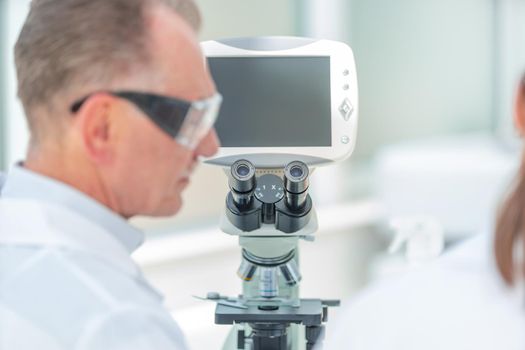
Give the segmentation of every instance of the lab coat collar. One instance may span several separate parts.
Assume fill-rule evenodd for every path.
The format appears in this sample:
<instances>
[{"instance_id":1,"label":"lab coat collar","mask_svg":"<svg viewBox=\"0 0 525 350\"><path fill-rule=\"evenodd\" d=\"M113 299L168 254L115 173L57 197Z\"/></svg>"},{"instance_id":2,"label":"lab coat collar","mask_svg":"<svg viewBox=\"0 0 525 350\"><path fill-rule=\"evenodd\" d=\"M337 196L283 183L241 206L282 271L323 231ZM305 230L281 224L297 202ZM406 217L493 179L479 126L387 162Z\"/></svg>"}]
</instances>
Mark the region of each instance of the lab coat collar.
<instances>
[{"instance_id":1,"label":"lab coat collar","mask_svg":"<svg viewBox=\"0 0 525 350\"><path fill-rule=\"evenodd\" d=\"M23 167L21 163L11 169L4 184L3 189L0 182L1 197L15 199L29 199L47 202L57 205L65 207L97 225L110 234L131 254L135 250L144 242L144 234L139 230L133 227L124 219L109 209L88 196L72 187L51 178L33 172Z\"/></svg>"}]
</instances>

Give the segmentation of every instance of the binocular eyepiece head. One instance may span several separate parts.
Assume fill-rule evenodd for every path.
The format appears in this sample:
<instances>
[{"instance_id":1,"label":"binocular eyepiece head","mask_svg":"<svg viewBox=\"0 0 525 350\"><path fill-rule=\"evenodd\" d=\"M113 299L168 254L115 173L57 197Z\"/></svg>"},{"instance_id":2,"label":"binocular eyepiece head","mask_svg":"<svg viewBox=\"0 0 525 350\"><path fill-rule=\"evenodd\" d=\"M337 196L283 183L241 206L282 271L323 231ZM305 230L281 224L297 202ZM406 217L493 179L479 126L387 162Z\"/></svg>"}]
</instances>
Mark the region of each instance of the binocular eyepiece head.
<instances>
[{"instance_id":1,"label":"binocular eyepiece head","mask_svg":"<svg viewBox=\"0 0 525 350\"><path fill-rule=\"evenodd\" d=\"M292 210L301 210L306 202L309 184L309 170L307 165L300 161L291 161L284 169L284 178L285 200L287 206ZM252 204L253 195L254 191L257 186L257 180L255 174L256 170L254 166L250 161L242 159L235 162L231 167L231 173L229 177L229 185L235 203L239 206L246 206Z\"/></svg>"}]
</instances>

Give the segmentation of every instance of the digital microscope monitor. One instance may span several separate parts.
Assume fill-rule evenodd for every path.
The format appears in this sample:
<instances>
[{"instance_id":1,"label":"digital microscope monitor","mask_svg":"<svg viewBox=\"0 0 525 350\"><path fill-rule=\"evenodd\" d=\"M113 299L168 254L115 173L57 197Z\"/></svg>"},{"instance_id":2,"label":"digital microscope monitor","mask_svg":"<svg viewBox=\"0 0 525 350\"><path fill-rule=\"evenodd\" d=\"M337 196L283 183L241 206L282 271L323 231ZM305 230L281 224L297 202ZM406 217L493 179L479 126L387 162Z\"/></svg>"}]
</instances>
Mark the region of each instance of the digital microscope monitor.
<instances>
[{"instance_id":1,"label":"digital microscope monitor","mask_svg":"<svg viewBox=\"0 0 525 350\"><path fill-rule=\"evenodd\" d=\"M302 161L311 166L324 164L345 159L354 150L357 128L358 102L357 81L353 53L346 44L333 41L283 37L260 37L204 42L202 46L218 90L224 97L223 103L216 127L222 146L218 154L207 162L229 166L241 155L258 167L269 168L282 166L294 160Z\"/></svg>"}]
</instances>

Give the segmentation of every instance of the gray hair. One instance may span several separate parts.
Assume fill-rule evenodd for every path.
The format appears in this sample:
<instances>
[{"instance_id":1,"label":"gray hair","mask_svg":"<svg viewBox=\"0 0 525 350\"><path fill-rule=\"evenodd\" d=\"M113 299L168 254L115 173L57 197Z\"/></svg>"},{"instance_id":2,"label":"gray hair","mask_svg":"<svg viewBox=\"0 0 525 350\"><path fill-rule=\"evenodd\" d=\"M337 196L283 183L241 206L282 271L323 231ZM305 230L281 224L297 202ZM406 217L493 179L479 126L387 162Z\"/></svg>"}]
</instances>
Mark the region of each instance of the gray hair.
<instances>
[{"instance_id":1,"label":"gray hair","mask_svg":"<svg viewBox=\"0 0 525 350\"><path fill-rule=\"evenodd\" d=\"M18 95L25 110L33 142L38 138L42 123L51 122L42 120L42 116L32 112L36 109L51 110L52 101L61 93L67 92L71 87L86 85L93 83L104 85L111 82L149 61L147 45L148 35L145 14L147 9L154 4L162 4L172 9L188 22L195 31L199 30L201 23L200 13L193 0L33 0L29 13L15 46L15 61L18 80Z\"/></svg>"}]
</instances>

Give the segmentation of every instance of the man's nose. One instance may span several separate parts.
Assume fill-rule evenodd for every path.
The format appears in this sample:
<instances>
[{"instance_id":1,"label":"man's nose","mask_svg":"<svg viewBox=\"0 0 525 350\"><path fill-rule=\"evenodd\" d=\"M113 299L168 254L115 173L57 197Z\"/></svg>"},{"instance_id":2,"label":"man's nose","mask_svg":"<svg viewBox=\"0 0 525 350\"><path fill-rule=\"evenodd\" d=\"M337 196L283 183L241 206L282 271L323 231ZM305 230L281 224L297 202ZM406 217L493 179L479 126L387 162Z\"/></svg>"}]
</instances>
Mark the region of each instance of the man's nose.
<instances>
[{"instance_id":1,"label":"man's nose","mask_svg":"<svg viewBox=\"0 0 525 350\"><path fill-rule=\"evenodd\" d=\"M204 137L195 150L196 155L199 156L210 157L216 154L220 146L220 142L216 133L215 129L211 129L205 137Z\"/></svg>"}]
</instances>

